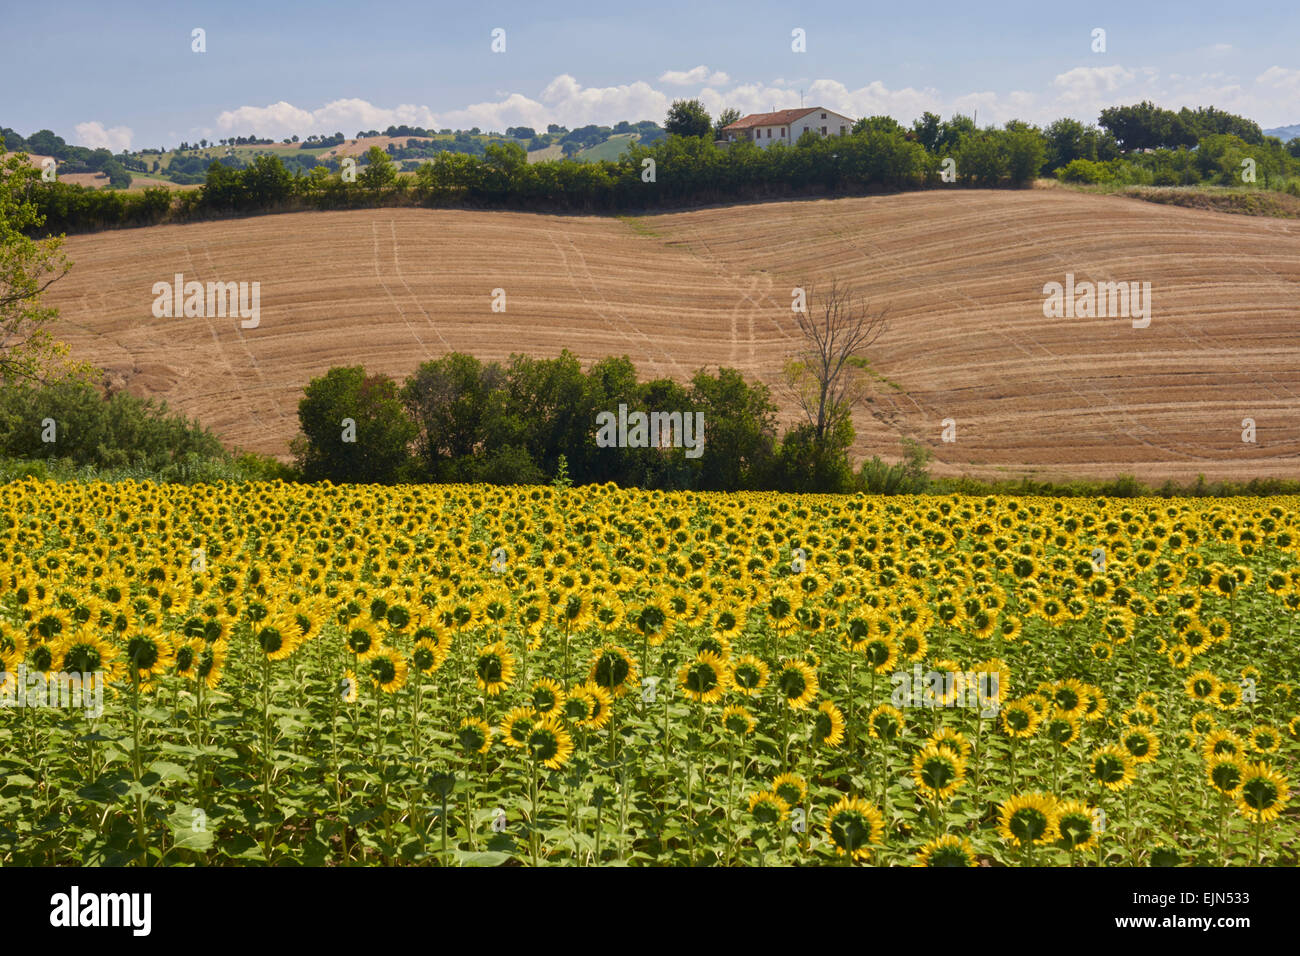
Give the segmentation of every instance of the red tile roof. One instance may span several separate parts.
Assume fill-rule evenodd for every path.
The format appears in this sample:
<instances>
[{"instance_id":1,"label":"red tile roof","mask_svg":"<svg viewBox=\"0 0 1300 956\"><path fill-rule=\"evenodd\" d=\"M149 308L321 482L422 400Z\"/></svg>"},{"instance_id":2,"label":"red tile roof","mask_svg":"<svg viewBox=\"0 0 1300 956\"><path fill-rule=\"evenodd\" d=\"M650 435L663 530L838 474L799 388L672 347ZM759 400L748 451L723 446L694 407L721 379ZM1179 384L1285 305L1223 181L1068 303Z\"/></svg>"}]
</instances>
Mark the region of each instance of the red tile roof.
<instances>
[{"instance_id":1,"label":"red tile roof","mask_svg":"<svg viewBox=\"0 0 1300 956\"><path fill-rule=\"evenodd\" d=\"M739 130L762 126L779 126L786 125L808 114L823 109L819 107L809 108L787 109L769 113L751 114L723 128L725 130Z\"/></svg>"}]
</instances>

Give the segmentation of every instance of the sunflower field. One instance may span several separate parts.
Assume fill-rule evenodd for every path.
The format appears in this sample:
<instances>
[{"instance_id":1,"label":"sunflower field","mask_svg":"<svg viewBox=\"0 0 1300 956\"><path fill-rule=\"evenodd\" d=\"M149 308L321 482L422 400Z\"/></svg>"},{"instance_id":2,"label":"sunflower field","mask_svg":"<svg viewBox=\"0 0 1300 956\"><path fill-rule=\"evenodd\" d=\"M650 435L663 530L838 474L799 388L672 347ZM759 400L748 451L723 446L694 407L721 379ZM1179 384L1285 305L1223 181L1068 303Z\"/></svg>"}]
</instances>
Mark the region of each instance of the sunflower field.
<instances>
[{"instance_id":1,"label":"sunflower field","mask_svg":"<svg viewBox=\"0 0 1300 956\"><path fill-rule=\"evenodd\" d=\"M0 864L551 865L1297 865L1300 814L1290 795L1300 749L1300 657L1293 626L1300 603L1300 534L1297 499L1073 499L666 493L596 487L173 485L33 482L0 485ZM72 706L40 692L70 675L101 675L102 706Z\"/></svg>"}]
</instances>

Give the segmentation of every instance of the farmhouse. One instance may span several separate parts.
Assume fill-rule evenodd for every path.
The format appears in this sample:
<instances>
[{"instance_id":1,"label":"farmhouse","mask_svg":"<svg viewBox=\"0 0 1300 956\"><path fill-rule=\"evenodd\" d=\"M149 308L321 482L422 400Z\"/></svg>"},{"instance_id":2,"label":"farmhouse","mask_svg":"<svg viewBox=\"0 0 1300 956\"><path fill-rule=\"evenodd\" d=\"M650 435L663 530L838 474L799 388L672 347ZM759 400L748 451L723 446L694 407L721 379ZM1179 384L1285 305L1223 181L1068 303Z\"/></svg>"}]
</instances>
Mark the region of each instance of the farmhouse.
<instances>
[{"instance_id":1,"label":"farmhouse","mask_svg":"<svg viewBox=\"0 0 1300 956\"><path fill-rule=\"evenodd\" d=\"M779 110L774 112L748 115L722 129L722 142L732 142L748 138L764 148L774 143L793 144L808 129L821 136L847 136L855 121L849 117L821 107Z\"/></svg>"}]
</instances>

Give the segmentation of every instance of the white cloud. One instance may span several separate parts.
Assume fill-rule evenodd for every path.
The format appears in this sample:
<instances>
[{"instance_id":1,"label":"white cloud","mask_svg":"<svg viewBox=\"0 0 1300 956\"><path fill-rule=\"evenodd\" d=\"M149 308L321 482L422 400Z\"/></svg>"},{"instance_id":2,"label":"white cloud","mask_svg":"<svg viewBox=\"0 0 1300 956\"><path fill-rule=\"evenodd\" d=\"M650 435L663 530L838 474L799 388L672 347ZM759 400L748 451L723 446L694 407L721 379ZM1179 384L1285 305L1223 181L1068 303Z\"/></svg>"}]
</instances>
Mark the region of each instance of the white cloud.
<instances>
[{"instance_id":1,"label":"white cloud","mask_svg":"<svg viewBox=\"0 0 1300 956\"><path fill-rule=\"evenodd\" d=\"M119 126L106 129L102 123L97 121L78 123L74 127L79 145L91 148L107 148L115 154L130 148L133 136L132 128Z\"/></svg>"},{"instance_id":2,"label":"white cloud","mask_svg":"<svg viewBox=\"0 0 1300 956\"><path fill-rule=\"evenodd\" d=\"M1271 66L1250 81L1221 71L1190 75L1117 65L1073 68L1052 77L1039 92L1023 90L944 93L932 88L890 88L878 80L853 89L834 79L793 79L733 84L726 75L704 67L664 73L657 82L678 85L687 82L705 83L698 96L713 115L730 106L745 114L800 106L800 91L805 105L826 107L855 117L888 114L906 125L927 110L945 116L978 113L979 125L1001 124L1014 118L1043 125L1065 115L1093 123L1103 108L1148 99L1170 109L1211 105L1248 116L1266 127L1300 121L1295 103L1300 100L1300 70ZM357 98L335 100L316 109L305 109L283 101L262 107L244 106L219 114L215 126L227 134L252 134L274 138L340 131L350 137L358 130L400 125L504 131L510 125L544 129L550 122L572 127L649 119L662 122L674 95L644 81L601 87L584 87L573 75L559 74L534 96L501 91L496 98L441 112L414 103L385 108ZM76 129L83 140L123 133L130 142L130 129L104 130L101 124L83 124Z\"/></svg>"},{"instance_id":3,"label":"white cloud","mask_svg":"<svg viewBox=\"0 0 1300 956\"><path fill-rule=\"evenodd\" d=\"M689 85L716 84L725 85L731 81L727 73L719 71L712 71L706 66L700 65L688 71L665 71L659 78L659 82L668 83L674 85Z\"/></svg>"}]
</instances>

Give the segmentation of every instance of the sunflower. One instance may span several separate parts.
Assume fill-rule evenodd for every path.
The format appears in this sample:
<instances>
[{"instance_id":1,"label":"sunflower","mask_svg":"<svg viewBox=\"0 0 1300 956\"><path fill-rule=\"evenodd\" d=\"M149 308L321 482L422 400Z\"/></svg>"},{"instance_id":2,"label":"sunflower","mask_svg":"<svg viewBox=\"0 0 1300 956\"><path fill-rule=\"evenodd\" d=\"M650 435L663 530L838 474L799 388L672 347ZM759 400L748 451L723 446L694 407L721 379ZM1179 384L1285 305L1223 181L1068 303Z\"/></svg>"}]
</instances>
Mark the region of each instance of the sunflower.
<instances>
[{"instance_id":1,"label":"sunflower","mask_svg":"<svg viewBox=\"0 0 1300 956\"><path fill-rule=\"evenodd\" d=\"M116 671L114 664L118 656L118 651L114 646L87 628L79 628L63 636L53 647L53 670L63 673L84 674L103 672L105 682L114 680ZM0 661L0 671L8 669Z\"/></svg>"},{"instance_id":2,"label":"sunflower","mask_svg":"<svg viewBox=\"0 0 1300 956\"><path fill-rule=\"evenodd\" d=\"M612 697L617 698L637 683L637 667L628 651L618 645L609 645L605 647L593 650L591 666L588 679L609 691Z\"/></svg>"},{"instance_id":3,"label":"sunflower","mask_svg":"<svg viewBox=\"0 0 1300 956\"><path fill-rule=\"evenodd\" d=\"M721 716L722 725L730 733L739 736L745 736L753 733L756 725L754 718L743 706L731 705L724 709Z\"/></svg>"},{"instance_id":4,"label":"sunflower","mask_svg":"<svg viewBox=\"0 0 1300 956\"><path fill-rule=\"evenodd\" d=\"M1052 701L1059 712L1066 714L1075 714L1086 704L1087 691L1084 685L1076 679L1069 678L1057 683L1052 689Z\"/></svg>"},{"instance_id":5,"label":"sunflower","mask_svg":"<svg viewBox=\"0 0 1300 956\"><path fill-rule=\"evenodd\" d=\"M223 640L218 640L206 643L204 649L200 652L195 668L196 678L204 682L209 689L214 689L219 685L223 672L228 650L227 642Z\"/></svg>"},{"instance_id":6,"label":"sunflower","mask_svg":"<svg viewBox=\"0 0 1300 956\"><path fill-rule=\"evenodd\" d=\"M715 633L719 636L729 641L741 633L746 623L746 615L744 611L728 608L722 608L715 613L712 619L712 626Z\"/></svg>"},{"instance_id":7,"label":"sunflower","mask_svg":"<svg viewBox=\"0 0 1300 956\"><path fill-rule=\"evenodd\" d=\"M371 625L357 621L347 627L345 631L345 644L348 650L360 660L364 660L370 656L378 652L381 642L375 629Z\"/></svg>"},{"instance_id":8,"label":"sunflower","mask_svg":"<svg viewBox=\"0 0 1300 956\"><path fill-rule=\"evenodd\" d=\"M1058 710L1047 719L1042 726L1044 736L1059 747L1064 748L1079 738L1081 723L1079 716L1075 713L1063 712Z\"/></svg>"},{"instance_id":9,"label":"sunflower","mask_svg":"<svg viewBox=\"0 0 1300 956\"><path fill-rule=\"evenodd\" d=\"M1189 697L1195 700L1202 701L1215 697L1219 686L1219 679L1209 671L1202 670L1189 675L1184 684L1185 691Z\"/></svg>"},{"instance_id":10,"label":"sunflower","mask_svg":"<svg viewBox=\"0 0 1300 956\"><path fill-rule=\"evenodd\" d=\"M1004 840L1022 847L1033 845L1047 845L1058 839L1058 801L1051 795L1038 792L1012 796L998 807L998 833Z\"/></svg>"},{"instance_id":11,"label":"sunflower","mask_svg":"<svg viewBox=\"0 0 1300 956\"><path fill-rule=\"evenodd\" d=\"M930 743L915 754L912 761L912 777L917 789L926 796L936 800L943 800L952 797L965 778L965 760L959 753L955 753L947 746L940 747Z\"/></svg>"},{"instance_id":12,"label":"sunflower","mask_svg":"<svg viewBox=\"0 0 1300 956\"><path fill-rule=\"evenodd\" d=\"M848 855L852 858L863 859L869 856L871 847L880 844L883 839L884 827L882 815L876 807L857 797L843 796L828 812L826 829L838 855Z\"/></svg>"},{"instance_id":13,"label":"sunflower","mask_svg":"<svg viewBox=\"0 0 1300 956\"><path fill-rule=\"evenodd\" d=\"M1257 753L1276 753L1281 745L1281 735L1274 727L1267 725L1258 725L1249 732L1251 746Z\"/></svg>"},{"instance_id":14,"label":"sunflower","mask_svg":"<svg viewBox=\"0 0 1300 956\"><path fill-rule=\"evenodd\" d=\"M593 619L594 611L593 604L589 596L579 591L572 591L563 596L554 609L555 623L561 628L570 633L580 632L590 624Z\"/></svg>"},{"instance_id":15,"label":"sunflower","mask_svg":"<svg viewBox=\"0 0 1300 956\"><path fill-rule=\"evenodd\" d=\"M580 727L586 726L592 715L594 704L591 694L581 685L577 685L565 692L562 712L565 718Z\"/></svg>"},{"instance_id":16,"label":"sunflower","mask_svg":"<svg viewBox=\"0 0 1300 956\"><path fill-rule=\"evenodd\" d=\"M1240 756L1244 754L1247 748L1246 742L1234 732L1224 729L1218 729L1206 734L1202 746L1202 754L1207 761L1212 757L1218 755L1229 755Z\"/></svg>"},{"instance_id":17,"label":"sunflower","mask_svg":"<svg viewBox=\"0 0 1300 956\"><path fill-rule=\"evenodd\" d=\"M653 646L657 646L663 643L671 624L671 613L668 603L661 597L653 595L627 612L627 622Z\"/></svg>"},{"instance_id":18,"label":"sunflower","mask_svg":"<svg viewBox=\"0 0 1300 956\"><path fill-rule=\"evenodd\" d=\"M1225 682L1220 684L1215 695L1214 702L1219 709L1227 711L1236 709L1241 703L1240 688L1234 684Z\"/></svg>"},{"instance_id":19,"label":"sunflower","mask_svg":"<svg viewBox=\"0 0 1300 956\"><path fill-rule=\"evenodd\" d=\"M514 660L504 642L500 641L481 647L475 662L476 682L478 689L491 696L497 696L510 684L513 678Z\"/></svg>"},{"instance_id":20,"label":"sunflower","mask_svg":"<svg viewBox=\"0 0 1300 956\"><path fill-rule=\"evenodd\" d=\"M712 703L722 698L727 688L728 680L727 668L722 659L715 654L708 652L703 652L698 654L693 662L684 665L679 669L678 682L689 699L702 703Z\"/></svg>"},{"instance_id":21,"label":"sunflower","mask_svg":"<svg viewBox=\"0 0 1300 956\"><path fill-rule=\"evenodd\" d=\"M1289 798L1289 785L1285 777L1262 762L1247 764L1236 798L1237 808L1246 819L1257 824L1271 822L1280 815Z\"/></svg>"},{"instance_id":22,"label":"sunflower","mask_svg":"<svg viewBox=\"0 0 1300 956\"><path fill-rule=\"evenodd\" d=\"M773 780L771 790L780 797L789 806L798 806L803 804L807 798L808 790L807 782L801 777L793 773L784 773Z\"/></svg>"},{"instance_id":23,"label":"sunflower","mask_svg":"<svg viewBox=\"0 0 1300 956\"><path fill-rule=\"evenodd\" d=\"M286 659L301 645L301 632L291 616L281 613L276 613L268 616L253 628L254 638L268 661L278 661Z\"/></svg>"},{"instance_id":24,"label":"sunflower","mask_svg":"<svg viewBox=\"0 0 1300 956\"><path fill-rule=\"evenodd\" d=\"M1131 729L1125 733L1121 739L1122 745L1132 758L1134 762L1139 764L1153 762L1158 755L1160 750L1159 741L1153 733L1145 728L1138 727Z\"/></svg>"},{"instance_id":25,"label":"sunflower","mask_svg":"<svg viewBox=\"0 0 1300 956\"><path fill-rule=\"evenodd\" d=\"M1203 736L1209 733L1215 729L1217 725L1217 721L1214 715L1207 711L1202 710L1193 714L1189 722L1192 732L1198 736Z\"/></svg>"},{"instance_id":26,"label":"sunflower","mask_svg":"<svg viewBox=\"0 0 1300 956\"><path fill-rule=\"evenodd\" d=\"M775 793L771 791L765 791L751 794L749 801L749 811L757 823L765 825L771 825L782 821L789 815L789 805Z\"/></svg>"},{"instance_id":27,"label":"sunflower","mask_svg":"<svg viewBox=\"0 0 1300 956\"><path fill-rule=\"evenodd\" d=\"M1099 829L1096 819L1096 812L1082 800L1064 800L1056 804L1058 837L1055 845L1061 849L1072 852L1085 852L1092 849L1096 844Z\"/></svg>"},{"instance_id":28,"label":"sunflower","mask_svg":"<svg viewBox=\"0 0 1300 956\"><path fill-rule=\"evenodd\" d=\"M792 710L805 709L818 694L818 680L815 670L803 661L792 659L784 659L774 681L783 699Z\"/></svg>"},{"instance_id":29,"label":"sunflower","mask_svg":"<svg viewBox=\"0 0 1300 956\"><path fill-rule=\"evenodd\" d=\"M867 722L869 730L869 735L873 738L888 741L893 740L900 736L904 728L904 719L902 713L896 708L891 705L886 704L877 706L869 713Z\"/></svg>"},{"instance_id":30,"label":"sunflower","mask_svg":"<svg viewBox=\"0 0 1300 956\"><path fill-rule=\"evenodd\" d=\"M546 716L564 713L566 694L559 683L549 678L543 678L534 682L531 689L532 706L539 716Z\"/></svg>"},{"instance_id":31,"label":"sunflower","mask_svg":"<svg viewBox=\"0 0 1300 956\"><path fill-rule=\"evenodd\" d=\"M612 712L613 700L606 689L594 683L587 682L578 689L570 691L568 696L571 701L575 695L583 697L589 708L589 716L583 720L575 721L576 726L592 729L599 729L605 726L610 719Z\"/></svg>"},{"instance_id":32,"label":"sunflower","mask_svg":"<svg viewBox=\"0 0 1300 956\"><path fill-rule=\"evenodd\" d=\"M956 756L968 761L973 751L972 746L961 732L945 727L932 735L927 743L941 749L947 749Z\"/></svg>"},{"instance_id":33,"label":"sunflower","mask_svg":"<svg viewBox=\"0 0 1300 956\"><path fill-rule=\"evenodd\" d=\"M842 712L833 702L828 700L821 703L817 709L815 716L812 736L815 743L833 747L839 745L844 739L845 722Z\"/></svg>"},{"instance_id":34,"label":"sunflower","mask_svg":"<svg viewBox=\"0 0 1300 956\"><path fill-rule=\"evenodd\" d=\"M540 719L529 731L526 738L526 748L532 759L538 762L547 769L554 771L560 770L572 755L574 748L571 736L560 720L552 715Z\"/></svg>"},{"instance_id":35,"label":"sunflower","mask_svg":"<svg viewBox=\"0 0 1300 956\"><path fill-rule=\"evenodd\" d=\"M731 686L740 693L747 696L758 696L766 685L769 677L769 670L767 664L755 656L751 655L743 655L738 657L732 662L731 679Z\"/></svg>"},{"instance_id":36,"label":"sunflower","mask_svg":"<svg viewBox=\"0 0 1300 956\"><path fill-rule=\"evenodd\" d=\"M171 638L161 632L156 628L143 628L136 631L126 642L125 654L128 677L144 687L150 684L154 678L164 673L174 665L175 650Z\"/></svg>"},{"instance_id":37,"label":"sunflower","mask_svg":"<svg viewBox=\"0 0 1300 956\"><path fill-rule=\"evenodd\" d=\"M490 747L492 736L492 729L485 720L470 717L462 720L457 734L457 741L464 752L468 754L486 754Z\"/></svg>"},{"instance_id":38,"label":"sunflower","mask_svg":"<svg viewBox=\"0 0 1300 956\"><path fill-rule=\"evenodd\" d=\"M1000 722L1005 733L1012 738L1027 738L1034 735L1043 719L1038 710L1027 700L1022 699L1009 702L1001 708L999 715Z\"/></svg>"},{"instance_id":39,"label":"sunflower","mask_svg":"<svg viewBox=\"0 0 1300 956\"><path fill-rule=\"evenodd\" d=\"M977 865L977 856L973 846L968 839L954 834L947 834L926 843L918 850L914 867L973 867Z\"/></svg>"},{"instance_id":40,"label":"sunflower","mask_svg":"<svg viewBox=\"0 0 1300 956\"><path fill-rule=\"evenodd\" d=\"M1244 778L1247 766L1243 758L1235 754L1223 754L1207 757L1205 766L1207 782L1213 789L1226 796L1232 796L1237 792Z\"/></svg>"},{"instance_id":41,"label":"sunflower","mask_svg":"<svg viewBox=\"0 0 1300 956\"><path fill-rule=\"evenodd\" d=\"M765 602L760 606L768 622L778 634L783 634L794 628L797 623L796 612L803 601L797 592L787 586L780 586L773 591Z\"/></svg>"},{"instance_id":42,"label":"sunflower","mask_svg":"<svg viewBox=\"0 0 1300 956\"><path fill-rule=\"evenodd\" d=\"M408 674L408 664L403 655L392 647L383 647L366 661L367 671L373 686L385 693L394 693L405 684Z\"/></svg>"},{"instance_id":43,"label":"sunflower","mask_svg":"<svg viewBox=\"0 0 1300 956\"><path fill-rule=\"evenodd\" d=\"M177 643L174 670L177 676L194 679L197 675L197 666L202 652L206 647L205 643L199 638L187 638Z\"/></svg>"},{"instance_id":44,"label":"sunflower","mask_svg":"<svg viewBox=\"0 0 1300 956\"><path fill-rule=\"evenodd\" d=\"M1126 749L1113 745L1105 745L1094 750L1089 759L1088 771L1095 780L1107 789L1118 792L1129 786L1136 776L1135 761Z\"/></svg>"}]
</instances>

